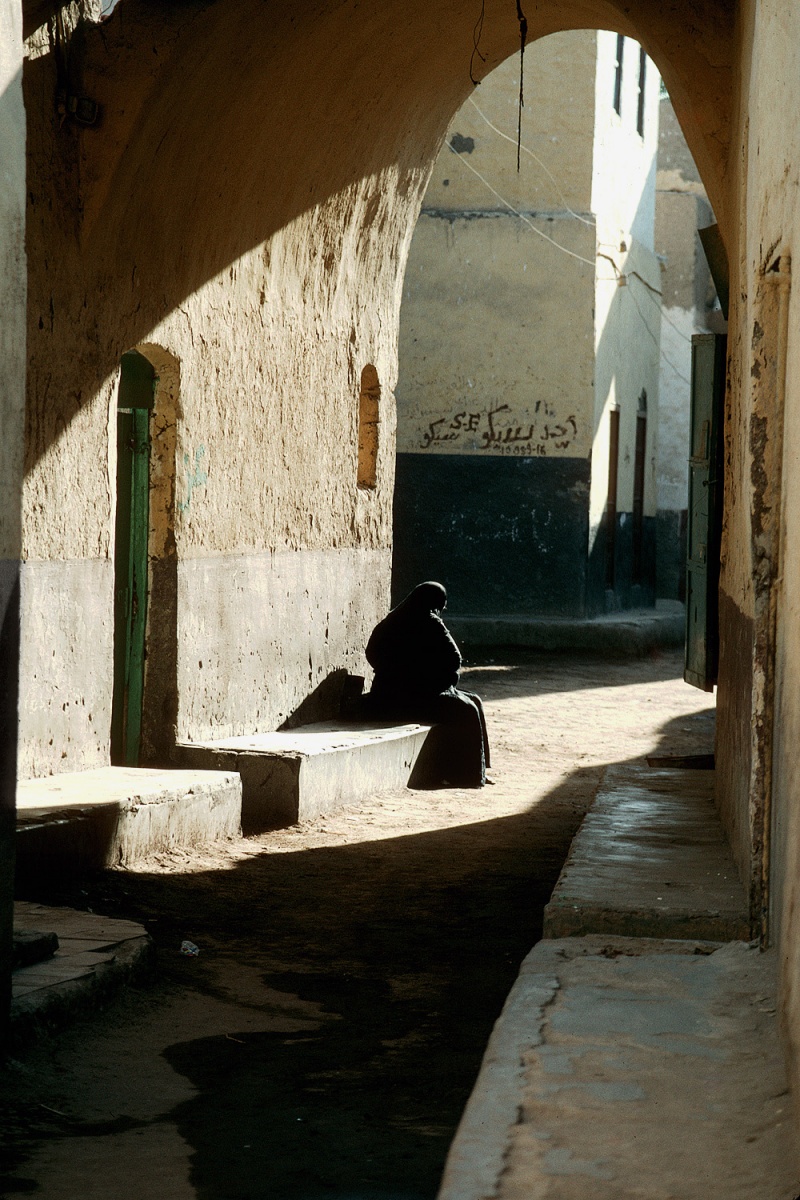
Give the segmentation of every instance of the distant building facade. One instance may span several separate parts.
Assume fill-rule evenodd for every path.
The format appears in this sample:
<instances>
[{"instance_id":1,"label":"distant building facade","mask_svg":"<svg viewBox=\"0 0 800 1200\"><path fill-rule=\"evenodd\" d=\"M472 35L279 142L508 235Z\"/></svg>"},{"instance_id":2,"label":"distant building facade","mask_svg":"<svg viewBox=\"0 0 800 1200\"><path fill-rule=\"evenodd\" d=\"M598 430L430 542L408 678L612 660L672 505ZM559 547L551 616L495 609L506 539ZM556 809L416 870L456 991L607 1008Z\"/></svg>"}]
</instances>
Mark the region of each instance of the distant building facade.
<instances>
[{"instance_id":1,"label":"distant building facade","mask_svg":"<svg viewBox=\"0 0 800 1200\"><path fill-rule=\"evenodd\" d=\"M708 266L696 231L713 223L715 218L698 172L668 97L663 95L660 106L659 140L656 201L655 244L662 263L661 366L659 384L659 421L657 459L657 594L663 598L685 599L686 537L690 406L691 338L694 333L721 331L721 315Z\"/></svg>"},{"instance_id":2,"label":"distant building facade","mask_svg":"<svg viewBox=\"0 0 800 1200\"><path fill-rule=\"evenodd\" d=\"M659 388L660 274L654 241L659 75L636 42L613 33L580 30L547 37L526 49L523 151L518 174L515 145L519 63L511 58L489 76L455 116L434 169L411 246L401 306L393 591L397 597L422 578L439 577L449 586L451 608L458 613L579 616L655 602L655 443Z\"/></svg>"}]
</instances>

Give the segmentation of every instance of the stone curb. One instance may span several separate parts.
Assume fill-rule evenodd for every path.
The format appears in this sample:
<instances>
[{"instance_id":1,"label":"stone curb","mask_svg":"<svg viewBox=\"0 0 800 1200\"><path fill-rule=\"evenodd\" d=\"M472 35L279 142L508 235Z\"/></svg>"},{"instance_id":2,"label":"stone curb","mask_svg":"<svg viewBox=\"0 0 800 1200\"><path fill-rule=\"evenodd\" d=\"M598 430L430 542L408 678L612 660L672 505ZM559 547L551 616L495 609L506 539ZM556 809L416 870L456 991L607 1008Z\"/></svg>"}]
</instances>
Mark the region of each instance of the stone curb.
<instances>
[{"instance_id":1,"label":"stone curb","mask_svg":"<svg viewBox=\"0 0 800 1200\"><path fill-rule=\"evenodd\" d=\"M10 1048L13 1052L44 1034L52 1032L105 1005L125 987L142 982L152 975L155 965L155 945L148 934L131 938L113 947L113 958L98 963L89 974L50 985L12 1001L10 1019Z\"/></svg>"},{"instance_id":2,"label":"stone curb","mask_svg":"<svg viewBox=\"0 0 800 1200\"><path fill-rule=\"evenodd\" d=\"M560 651L587 652L616 657L642 657L656 649L683 646L685 638L685 619L683 613L670 610L663 612L639 610L583 620L555 619L536 619L510 616L488 617L447 615L447 624L457 642L466 647L512 646L544 651Z\"/></svg>"}]
</instances>

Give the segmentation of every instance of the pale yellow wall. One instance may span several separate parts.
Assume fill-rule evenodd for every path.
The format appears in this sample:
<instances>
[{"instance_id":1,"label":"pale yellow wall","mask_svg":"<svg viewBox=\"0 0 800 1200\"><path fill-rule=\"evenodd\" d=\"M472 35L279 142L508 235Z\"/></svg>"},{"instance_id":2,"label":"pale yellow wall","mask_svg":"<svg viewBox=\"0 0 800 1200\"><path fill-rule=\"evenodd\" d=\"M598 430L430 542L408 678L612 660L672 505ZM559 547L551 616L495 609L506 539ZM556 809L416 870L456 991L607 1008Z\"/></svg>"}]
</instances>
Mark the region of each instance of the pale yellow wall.
<instances>
[{"instance_id":1,"label":"pale yellow wall","mask_svg":"<svg viewBox=\"0 0 800 1200\"><path fill-rule=\"evenodd\" d=\"M391 502L394 467L394 324L379 321L369 284L358 282L358 306L343 305L342 292L357 285L353 265L360 254L364 278L385 289L379 246L355 246L347 225L326 250L337 265L318 274L327 218L318 207L204 285L141 339L170 353L180 368L174 527L177 554L182 563L211 559L216 566L179 574L177 733L182 737L235 734L278 725L335 668L364 672L363 649L371 629L388 607ZM23 776L84 767L107 760L113 653L113 517L115 501L116 371L82 398L78 412L29 467L23 494L26 573L20 767ZM34 347L29 387L55 398L74 389L86 364L66 352L76 332L59 316L50 338L46 308L39 347ZM357 488L358 408L361 369L373 363L382 385L377 488ZM396 180L369 178L337 203L349 210L356 228L370 199L392 194ZM121 354L128 346L121 321L112 333ZM291 560L299 553L316 556L304 569ZM233 556L241 556L239 586ZM57 400L49 420L59 422Z\"/></svg>"},{"instance_id":2,"label":"pale yellow wall","mask_svg":"<svg viewBox=\"0 0 800 1200\"><path fill-rule=\"evenodd\" d=\"M575 457L588 455L592 439L591 407L593 359L592 268L543 243L519 219L501 216L477 220L458 216L447 218L423 212L417 225L406 275L400 325L400 376L398 384L398 450L405 452ZM587 259L593 252L593 230L579 223L538 221L535 226Z\"/></svg>"},{"instance_id":3,"label":"pale yellow wall","mask_svg":"<svg viewBox=\"0 0 800 1200\"><path fill-rule=\"evenodd\" d=\"M513 55L488 75L450 122L445 141L448 145L455 136L472 139L475 147L460 158L445 149L436 161L424 200L424 208L473 211L504 210L505 206L469 168L480 171L507 202L525 212L574 210L585 214L590 209L592 172L592 130L587 115L592 112L597 33L593 31L573 31L554 35L528 45L525 52L522 133L523 149L518 174L516 160L519 84L519 55Z\"/></svg>"},{"instance_id":4,"label":"pale yellow wall","mask_svg":"<svg viewBox=\"0 0 800 1200\"><path fill-rule=\"evenodd\" d=\"M592 452L592 477L589 527L594 528L600 521L607 499L609 448L609 414L613 406L620 410L617 511L631 513L633 508L636 427L639 395L644 388L647 394L647 426L644 515L653 515L657 508L655 462L657 440L660 331L660 270L656 257L636 241L626 250L612 255L616 270L606 258L598 257L596 293L595 437ZM619 286L620 277L625 277L625 286Z\"/></svg>"},{"instance_id":5,"label":"pale yellow wall","mask_svg":"<svg viewBox=\"0 0 800 1200\"><path fill-rule=\"evenodd\" d=\"M525 58L526 100L523 121L523 150L518 176L515 146L520 59L512 57L488 77L452 120L425 195L406 269L400 327L400 375L398 383L398 451L410 453L587 457L591 446L591 396L593 365L592 266L594 247L593 220L586 217L591 179L593 73L596 33L587 31L556 35L530 45ZM459 156L447 148L452 144L462 147ZM473 105L496 127L491 129Z\"/></svg>"},{"instance_id":6,"label":"pale yellow wall","mask_svg":"<svg viewBox=\"0 0 800 1200\"><path fill-rule=\"evenodd\" d=\"M656 247L662 259L662 313L661 336L662 354L659 389L658 510L676 512L687 508L690 407L691 339L694 333L708 332L710 318L718 331L725 326L719 306L712 315L714 288L697 232L715 221L703 186L668 97L660 99L660 126L656 202Z\"/></svg>"},{"instance_id":7,"label":"pale yellow wall","mask_svg":"<svg viewBox=\"0 0 800 1200\"><path fill-rule=\"evenodd\" d=\"M630 240L630 235L646 249L653 250L656 161L658 142L658 102L660 79L657 68L648 59L646 75L644 137L638 134L636 125L639 69L639 45L628 37L624 42L621 112L618 116L613 106L617 34L601 30L597 36L597 67L595 79L595 101L596 123L593 163L592 210L598 214L598 242L601 248L616 250L621 240Z\"/></svg>"},{"instance_id":8,"label":"pale yellow wall","mask_svg":"<svg viewBox=\"0 0 800 1200\"><path fill-rule=\"evenodd\" d=\"M651 61L647 68L644 139L636 131L639 45L626 38L621 117L613 109L615 34L581 30L541 40L526 55L527 96L524 145L542 145L541 156L554 175L530 179L531 161L522 153L526 175L516 177L514 146L487 127L468 100L450 124L446 141L461 146L460 158L445 146L436 163L409 254L401 313L397 450L410 453L499 454L593 457L591 524L598 525L606 504L608 477L608 413L613 405L621 407L618 510L632 511L637 399L645 388L648 408L645 515L656 511L655 459L660 333L660 270L652 248L660 76ZM484 81L476 99L498 129L513 132L518 90L518 60L511 59ZM525 216L545 189L552 213L527 219L503 210L497 195L505 197ZM570 195L577 215L565 214L563 195ZM562 156L544 159L548 141ZM590 200L596 211L588 216L581 211ZM617 287L621 275L629 275L626 288ZM491 438L498 428L508 444Z\"/></svg>"},{"instance_id":9,"label":"pale yellow wall","mask_svg":"<svg viewBox=\"0 0 800 1200\"><path fill-rule=\"evenodd\" d=\"M417 205L423 169L380 166L312 200L292 198L292 217L260 220L263 199L243 223L224 206L223 238L243 241L259 223L264 233L223 268L202 277L212 247L202 226L189 233L179 220L168 237L160 219L170 200L165 180L128 179L111 189L111 211L101 215L86 155L114 143L115 124L130 114L109 104L102 129L79 132L67 123L53 156L53 54L45 27L30 40L27 82L32 157L29 178L30 279L27 472L23 492L25 573L19 766L23 776L88 767L108 760L113 664L113 552L115 497L115 415L119 357L127 349L148 344L174 363L179 382L174 525L178 597L175 729L181 737L275 728L336 669L366 673L362 647L389 604L399 261L406 256L405 238L387 248L383 232L397 203ZM361 371L374 364L381 386L377 487L357 487L358 420ZM85 187L92 214L76 237L76 213L66 201ZM127 204L144 202L146 235L134 238ZM230 176L233 201L242 203L238 176ZM286 199L262 189L273 207ZM161 614L150 606L150 632Z\"/></svg>"}]
</instances>

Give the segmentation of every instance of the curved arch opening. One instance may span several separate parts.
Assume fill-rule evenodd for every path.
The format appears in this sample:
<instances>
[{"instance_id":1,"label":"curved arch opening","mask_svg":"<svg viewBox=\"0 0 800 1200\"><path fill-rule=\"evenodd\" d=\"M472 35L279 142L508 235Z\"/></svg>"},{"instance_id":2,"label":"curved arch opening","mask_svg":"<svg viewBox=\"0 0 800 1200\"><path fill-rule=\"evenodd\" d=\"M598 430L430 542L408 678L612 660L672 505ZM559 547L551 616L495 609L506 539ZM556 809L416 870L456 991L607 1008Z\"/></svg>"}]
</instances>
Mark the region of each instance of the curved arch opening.
<instances>
[{"instance_id":1,"label":"curved arch opening","mask_svg":"<svg viewBox=\"0 0 800 1200\"><path fill-rule=\"evenodd\" d=\"M526 107L522 130L522 170L516 170L517 57L496 68L456 114L431 175L409 256L400 321L394 593L399 599L421 578L442 578L448 587L451 611L469 617L578 618L681 599L688 485L689 358L691 334L706 327L710 276L696 242L695 226L714 219L674 116L667 124L667 146L659 145L660 77L641 46L626 35L582 29L542 38L526 51ZM660 388L669 448L666 464L657 459ZM668 297L669 352L662 352L662 292ZM682 495L663 504L667 484Z\"/></svg>"}]
</instances>

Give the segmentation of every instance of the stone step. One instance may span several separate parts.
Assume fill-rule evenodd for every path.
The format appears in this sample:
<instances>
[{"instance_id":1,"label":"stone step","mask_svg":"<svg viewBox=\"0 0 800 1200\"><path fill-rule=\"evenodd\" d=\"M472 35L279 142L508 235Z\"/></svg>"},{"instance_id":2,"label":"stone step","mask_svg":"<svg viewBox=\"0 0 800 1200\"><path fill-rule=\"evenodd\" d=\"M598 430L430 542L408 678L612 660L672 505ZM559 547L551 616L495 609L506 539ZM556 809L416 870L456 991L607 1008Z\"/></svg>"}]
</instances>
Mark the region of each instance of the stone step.
<instances>
[{"instance_id":1,"label":"stone step","mask_svg":"<svg viewBox=\"0 0 800 1200\"><path fill-rule=\"evenodd\" d=\"M17 876L22 881L34 881L44 875L68 875L115 866L125 866L160 852L199 845L241 833L241 782L234 772L106 767L19 782L17 792Z\"/></svg>"},{"instance_id":2,"label":"stone step","mask_svg":"<svg viewBox=\"0 0 800 1200\"><path fill-rule=\"evenodd\" d=\"M56 908L18 900L14 905L14 935L46 930L56 946L54 954L46 961L20 965L12 973L11 1046L20 1047L42 1030L58 1027L105 1004L125 985L150 972L154 959L154 946L143 926L134 922L66 908Z\"/></svg>"},{"instance_id":3,"label":"stone step","mask_svg":"<svg viewBox=\"0 0 800 1200\"><path fill-rule=\"evenodd\" d=\"M620 658L641 657L661 648L682 645L685 639L685 609L680 602L658 600L655 607L623 610L588 618L536 617L515 614L486 616L448 613L447 624L458 644L478 648L515 646L548 652L565 650Z\"/></svg>"},{"instance_id":4,"label":"stone step","mask_svg":"<svg viewBox=\"0 0 800 1200\"><path fill-rule=\"evenodd\" d=\"M380 792L412 785L424 787L430 726L416 724L398 725L363 723L320 722L290 730L199 742L181 743L175 749L175 760L183 766L239 772L242 782L242 823L245 834L310 820L339 807L359 802Z\"/></svg>"},{"instance_id":5,"label":"stone step","mask_svg":"<svg viewBox=\"0 0 800 1200\"><path fill-rule=\"evenodd\" d=\"M22 928L15 925L13 929L12 948L12 970L16 970L39 964L52 958L58 950L58 937L54 932L28 928Z\"/></svg>"},{"instance_id":6,"label":"stone step","mask_svg":"<svg viewBox=\"0 0 800 1200\"><path fill-rule=\"evenodd\" d=\"M548 938L594 934L638 937L707 939L712 941L749 940L750 934L747 900L714 804L714 772L706 770L664 769L628 765L609 767L595 799L576 836L544 916L544 936Z\"/></svg>"}]
</instances>

